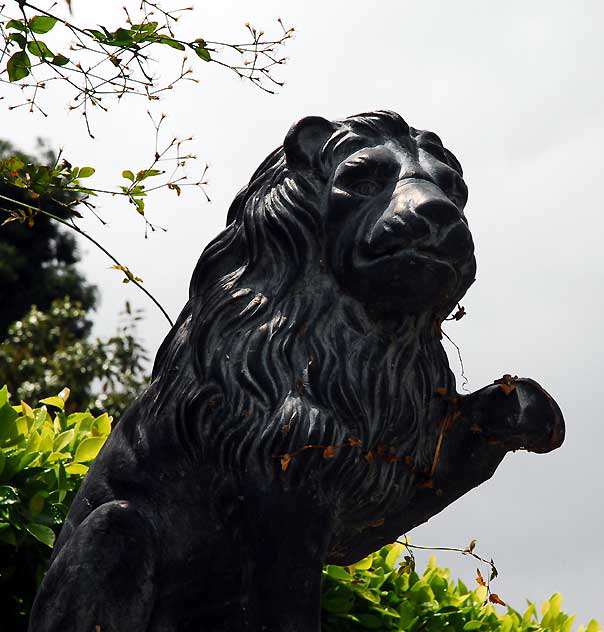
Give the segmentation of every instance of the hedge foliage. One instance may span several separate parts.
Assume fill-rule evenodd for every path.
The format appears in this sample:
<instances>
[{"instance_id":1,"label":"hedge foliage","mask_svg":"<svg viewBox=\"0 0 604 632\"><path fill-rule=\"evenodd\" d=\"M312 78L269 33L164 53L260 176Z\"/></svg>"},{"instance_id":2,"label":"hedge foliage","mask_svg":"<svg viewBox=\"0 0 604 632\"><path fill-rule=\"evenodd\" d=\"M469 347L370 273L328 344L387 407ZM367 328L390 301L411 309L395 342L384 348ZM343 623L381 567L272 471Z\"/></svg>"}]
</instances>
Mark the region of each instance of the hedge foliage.
<instances>
[{"instance_id":1,"label":"hedge foliage","mask_svg":"<svg viewBox=\"0 0 604 632\"><path fill-rule=\"evenodd\" d=\"M39 408L32 408L24 402L14 406L9 403L7 387L0 388L0 628L18 632L27 628L27 619L33 597L47 565L51 550L71 502L91 462L95 458L110 432L112 419L107 413L95 417L89 412L66 413L65 406L70 391L64 388L59 395L41 400ZM538 609L531 601L523 614L509 607L500 613L487 601L487 588L482 585L470 590L461 580L451 581L449 570L438 567L433 556L421 577L408 564L398 565L405 548L396 542L387 546L354 565L347 567L328 565L323 569L322 632L360 632L366 630L421 632L463 632L477 630L484 632L571 632L574 618L561 611L562 596L556 593ZM576 632L603 632L593 619L587 627L580 626Z\"/></svg>"},{"instance_id":2,"label":"hedge foliage","mask_svg":"<svg viewBox=\"0 0 604 632\"><path fill-rule=\"evenodd\" d=\"M106 412L96 417L88 412L65 413L65 403L69 396L69 389L63 389L59 395L41 400L41 406L34 409L24 402L15 406L9 405L7 388L3 387L0 392L0 623L7 625L6 629L16 632L24 628L35 591L46 569L51 550L75 494L88 468L88 464L95 458L110 432L112 419Z\"/></svg>"},{"instance_id":3,"label":"hedge foliage","mask_svg":"<svg viewBox=\"0 0 604 632\"><path fill-rule=\"evenodd\" d=\"M480 585L471 590L460 580L452 582L449 570L437 566L435 557L431 556L424 573L420 576L407 565L399 566L398 562L404 551L403 545L396 543L388 545L351 567L326 566L323 571L323 632L358 632L365 630L420 632L457 632L477 630L484 632L570 632L575 618L561 611L562 596L557 592L538 609L535 603L529 602L525 612L521 613L508 606L505 611L499 612L487 601L487 588ZM593 619L587 627L580 626L576 632L602 632L597 622Z\"/></svg>"}]
</instances>

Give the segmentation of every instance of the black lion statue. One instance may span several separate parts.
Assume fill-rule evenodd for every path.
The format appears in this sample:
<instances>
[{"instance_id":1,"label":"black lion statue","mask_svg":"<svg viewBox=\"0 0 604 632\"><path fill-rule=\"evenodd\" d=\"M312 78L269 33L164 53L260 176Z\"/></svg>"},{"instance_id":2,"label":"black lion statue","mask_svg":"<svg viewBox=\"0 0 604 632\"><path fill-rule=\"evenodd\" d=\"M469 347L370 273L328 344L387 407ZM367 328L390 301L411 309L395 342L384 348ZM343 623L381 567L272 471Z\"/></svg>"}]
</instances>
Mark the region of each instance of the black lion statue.
<instances>
[{"instance_id":1,"label":"black lion statue","mask_svg":"<svg viewBox=\"0 0 604 632\"><path fill-rule=\"evenodd\" d=\"M562 444L565 424L557 404L534 380L507 376L469 395L459 395L441 343L441 324L472 284L475 274L474 244L463 211L467 195L460 164L435 134L410 127L396 112L376 111L332 122L308 116L291 127L282 146L269 155L231 205L225 230L206 247L192 277L189 301L157 353L151 384L122 417L90 470L72 506L35 603L30 626L31 632L315 632L319 631L321 567L325 563L348 565L429 519L466 492L491 477L508 450L547 452Z\"/></svg>"}]
</instances>

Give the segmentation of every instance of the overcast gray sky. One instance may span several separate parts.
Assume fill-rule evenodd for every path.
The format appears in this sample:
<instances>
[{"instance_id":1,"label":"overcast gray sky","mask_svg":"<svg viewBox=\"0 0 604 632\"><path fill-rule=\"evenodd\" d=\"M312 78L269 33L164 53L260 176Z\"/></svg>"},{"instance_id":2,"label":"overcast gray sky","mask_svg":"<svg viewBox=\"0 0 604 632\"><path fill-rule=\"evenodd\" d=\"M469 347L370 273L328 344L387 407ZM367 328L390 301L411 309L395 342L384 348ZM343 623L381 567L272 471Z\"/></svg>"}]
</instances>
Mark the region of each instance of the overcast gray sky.
<instances>
[{"instance_id":1,"label":"overcast gray sky","mask_svg":"<svg viewBox=\"0 0 604 632\"><path fill-rule=\"evenodd\" d=\"M516 608L523 608L525 596L538 601L560 590L565 611L577 613L579 623L594 617L604 621L603 589L604 437L600 400L604 350L601 322L603 278L604 50L602 1L436 1L403 0L368 3L321 0L298 2L220 0L210 3L194 2L196 9L182 26L186 36L238 40L246 21L276 32L275 17L297 28L297 37L286 47L290 63L280 72L287 85L275 96L266 95L212 64L197 63L199 83L180 86L153 110L168 113L167 129L180 136L194 135L197 154L209 163L211 205L191 191L179 198L167 192L148 202L150 218L170 230L144 241L142 225L129 206L113 198L99 201L109 229L88 221L86 227L131 267L175 317L186 299L190 273L203 246L223 227L229 202L264 157L281 142L292 121L309 113L333 119L380 107L396 110L413 126L436 131L462 162L470 192L467 213L477 246L478 279L463 301L469 315L446 329L460 347L472 391L507 372L535 378L557 398L567 421L567 443L550 455L510 454L492 479L410 534L414 543L463 546L477 537L479 553L494 558L501 573L493 588ZM29 149L40 134L61 147L72 164L96 166L96 186L115 186L123 169L143 169L153 154L152 130L146 118L147 101L131 99L94 118L97 141L87 139L80 115L66 112L64 94L48 92L49 120L19 111L6 115L2 135ZM141 330L153 354L168 329L161 315L118 276L103 257L83 243L85 274L101 288L103 300L97 316L97 333L105 335L114 332L117 313L127 298L147 311ZM122 0L87 6L84 0L74 1L76 17L84 23L117 24ZM472 585L476 567L470 560L440 554L437 560ZM459 376L459 364L453 349L450 363Z\"/></svg>"}]
</instances>

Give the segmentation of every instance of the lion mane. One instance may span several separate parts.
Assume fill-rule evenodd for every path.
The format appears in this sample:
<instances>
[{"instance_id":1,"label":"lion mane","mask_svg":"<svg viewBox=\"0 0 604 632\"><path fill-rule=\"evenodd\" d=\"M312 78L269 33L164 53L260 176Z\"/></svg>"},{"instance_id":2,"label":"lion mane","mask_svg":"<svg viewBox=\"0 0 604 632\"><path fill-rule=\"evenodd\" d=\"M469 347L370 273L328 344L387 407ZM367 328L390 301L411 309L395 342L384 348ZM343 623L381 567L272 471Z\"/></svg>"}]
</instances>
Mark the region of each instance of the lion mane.
<instances>
[{"instance_id":1,"label":"lion mane","mask_svg":"<svg viewBox=\"0 0 604 632\"><path fill-rule=\"evenodd\" d=\"M400 329L377 326L366 305L343 292L325 265L329 244L320 209L326 184L335 163L359 148L402 135L408 128L397 113L380 111L335 121L335 130L314 158L313 177L290 169L282 146L268 156L230 206L226 229L206 247L198 262L190 286L190 298L173 329L158 352L145 408L152 411L155 424L172 424L184 450L225 472L250 473L286 490L316 483L328 503L338 503L345 523L364 525L408 495L417 478L409 473L429 470L438 428L421 423L420 417L432 404L437 386L453 392L454 384L442 346L432 332L434 313L420 314ZM440 146L442 155L455 169L462 171L454 157ZM327 456L320 446L340 446ZM282 456L295 455L284 469ZM423 133L410 127L413 139Z\"/></svg>"}]
</instances>

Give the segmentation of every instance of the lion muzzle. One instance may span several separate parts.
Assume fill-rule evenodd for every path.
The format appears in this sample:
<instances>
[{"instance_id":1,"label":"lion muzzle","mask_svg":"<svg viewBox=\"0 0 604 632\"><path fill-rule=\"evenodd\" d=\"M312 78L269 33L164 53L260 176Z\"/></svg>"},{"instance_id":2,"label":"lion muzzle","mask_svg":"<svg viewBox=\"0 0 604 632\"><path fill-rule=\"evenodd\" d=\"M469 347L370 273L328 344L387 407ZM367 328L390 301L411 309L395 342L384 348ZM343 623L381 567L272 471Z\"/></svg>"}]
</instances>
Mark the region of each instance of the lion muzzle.
<instances>
[{"instance_id":1,"label":"lion muzzle","mask_svg":"<svg viewBox=\"0 0 604 632\"><path fill-rule=\"evenodd\" d=\"M391 202L371 231L368 240L369 249L378 256L392 254L411 249L421 253L427 253L453 263L467 260L473 255L474 246L471 234L458 208L437 185L428 180L415 178L404 178L397 183Z\"/></svg>"}]
</instances>

